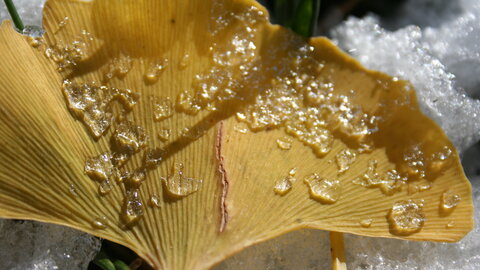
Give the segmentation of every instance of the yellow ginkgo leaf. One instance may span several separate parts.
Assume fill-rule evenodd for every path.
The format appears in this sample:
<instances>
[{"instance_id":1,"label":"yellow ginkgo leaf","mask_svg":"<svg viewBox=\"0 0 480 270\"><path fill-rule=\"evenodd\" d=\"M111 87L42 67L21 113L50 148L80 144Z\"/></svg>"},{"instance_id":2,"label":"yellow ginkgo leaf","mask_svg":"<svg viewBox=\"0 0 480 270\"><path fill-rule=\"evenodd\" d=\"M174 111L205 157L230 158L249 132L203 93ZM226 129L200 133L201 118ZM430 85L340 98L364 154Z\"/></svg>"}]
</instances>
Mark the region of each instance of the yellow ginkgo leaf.
<instances>
[{"instance_id":1,"label":"yellow ginkgo leaf","mask_svg":"<svg viewBox=\"0 0 480 270\"><path fill-rule=\"evenodd\" d=\"M129 247L156 269L206 269L246 247L296 229L312 228L371 236L434 241L458 241L473 227L471 188L463 173L456 151L439 127L419 111L415 95L409 84L383 74L367 70L324 38L304 39L281 27L269 24L266 10L255 2L247 0L185 1L128 0L118 1L49 0L44 9L45 37L29 38L16 33L8 21L0 27L0 123L0 217L36 220L69 226Z\"/></svg>"}]
</instances>

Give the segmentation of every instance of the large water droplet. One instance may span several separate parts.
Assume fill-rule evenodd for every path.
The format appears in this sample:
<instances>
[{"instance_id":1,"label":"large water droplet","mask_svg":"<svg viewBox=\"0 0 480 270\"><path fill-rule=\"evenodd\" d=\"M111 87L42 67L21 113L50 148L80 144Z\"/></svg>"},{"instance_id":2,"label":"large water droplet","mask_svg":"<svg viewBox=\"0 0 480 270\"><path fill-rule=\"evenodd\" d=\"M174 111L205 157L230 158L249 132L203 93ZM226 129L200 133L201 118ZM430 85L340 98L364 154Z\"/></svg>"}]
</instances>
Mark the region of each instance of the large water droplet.
<instances>
[{"instance_id":1,"label":"large water droplet","mask_svg":"<svg viewBox=\"0 0 480 270\"><path fill-rule=\"evenodd\" d=\"M461 199L461 197L457 194L450 190L445 192L444 192L441 197L440 209L442 213L447 215L450 214L459 203Z\"/></svg>"},{"instance_id":2,"label":"large water droplet","mask_svg":"<svg viewBox=\"0 0 480 270\"><path fill-rule=\"evenodd\" d=\"M109 153L104 153L96 157L93 157L87 160L85 166L85 173L91 178L99 182L110 181L115 181L119 177L119 173L117 169L112 162L112 155Z\"/></svg>"},{"instance_id":3,"label":"large water droplet","mask_svg":"<svg viewBox=\"0 0 480 270\"><path fill-rule=\"evenodd\" d=\"M287 176L276 182L274 188L274 192L279 195L284 195L288 193L292 188L292 182L294 182L294 180L292 176Z\"/></svg>"},{"instance_id":4,"label":"large water droplet","mask_svg":"<svg viewBox=\"0 0 480 270\"><path fill-rule=\"evenodd\" d=\"M400 201L395 203L390 211L388 215L388 220L390 224L390 230L392 234L399 235L409 235L417 232L421 230L424 226L425 216L423 210L423 203L418 203L412 200L408 200L406 201Z\"/></svg>"},{"instance_id":5,"label":"large water droplet","mask_svg":"<svg viewBox=\"0 0 480 270\"><path fill-rule=\"evenodd\" d=\"M99 86L93 83L91 84L77 84L65 79L63 86L63 91L66 98L69 109L73 113L78 116L91 132L97 138L104 134L111 124L113 117L110 106L111 102L115 99L120 99L122 103L127 109L131 109L136 103L139 96L128 89L124 90L103 86Z\"/></svg>"},{"instance_id":6,"label":"large water droplet","mask_svg":"<svg viewBox=\"0 0 480 270\"><path fill-rule=\"evenodd\" d=\"M128 121L124 121L119 124L113 136L113 141L114 139L115 144L121 151L125 151L129 153L133 153L137 152L146 145L148 137L145 132L143 128L132 123Z\"/></svg>"},{"instance_id":7,"label":"large water droplet","mask_svg":"<svg viewBox=\"0 0 480 270\"><path fill-rule=\"evenodd\" d=\"M183 163L174 162L171 171L167 177L162 179L169 194L175 197L184 197L189 195L199 190L202 184L202 180L188 177L185 176L183 170Z\"/></svg>"},{"instance_id":8,"label":"large water droplet","mask_svg":"<svg viewBox=\"0 0 480 270\"><path fill-rule=\"evenodd\" d=\"M305 178L304 181L309 187L311 197L325 204L332 204L336 202L340 198L341 194L341 188L339 180L331 180L325 179L321 177L317 174L313 174Z\"/></svg>"}]
</instances>

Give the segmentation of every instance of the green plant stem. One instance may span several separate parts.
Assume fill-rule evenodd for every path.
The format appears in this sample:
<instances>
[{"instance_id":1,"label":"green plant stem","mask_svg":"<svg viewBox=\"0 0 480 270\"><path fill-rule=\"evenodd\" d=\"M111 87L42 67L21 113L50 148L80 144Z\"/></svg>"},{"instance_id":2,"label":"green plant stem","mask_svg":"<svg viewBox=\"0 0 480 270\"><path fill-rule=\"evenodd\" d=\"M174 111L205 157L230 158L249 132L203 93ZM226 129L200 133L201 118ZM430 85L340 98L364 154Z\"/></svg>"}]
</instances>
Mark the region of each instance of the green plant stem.
<instances>
[{"instance_id":1,"label":"green plant stem","mask_svg":"<svg viewBox=\"0 0 480 270\"><path fill-rule=\"evenodd\" d=\"M297 33L305 37L310 37L314 34L318 17L320 4L320 0L303 0L299 2L294 14L292 22L290 28Z\"/></svg>"},{"instance_id":2,"label":"green plant stem","mask_svg":"<svg viewBox=\"0 0 480 270\"><path fill-rule=\"evenodd\" d=\"M266 0L271 13L273 23L280 24L291 29L298 34L304 37L308 38L314 35L316 26L318 19L320 7L320 0Z\"/></svg>"},{"instance_id":3,"label":"green plant stem","mask_svg":"<svg viewBox=\"0 0 480 270\"><path fill-rule=\"evenodd\" d=\"M118 270L130 270L130 267L122 261L118 260L116 260L112 263L115 265L115 269Z\"/></svg>"},{"instance_id":4,"label":"green plant stem","mask_svg":"<svg viewBox=\"0 0 480 270\"><path fill-rule=\"evenodd\" d=\"M17 29L21 32L24 30L24 25L12 1L13 0L4 0L5 4L12 19Z\"/></svg>"},{"instance_id":5,"label":"green plant stem","mask_svg":"<svg viewBox=\"0 0 480 270\"><path fill-rule=\"evenodd\" d=\"M98 259L94 260L94 264L95 264L100 268L103 270L116 270L116 268L115 266L110 259L106 258L101 258L103 259Z\"/></svg>"}]
</instances>

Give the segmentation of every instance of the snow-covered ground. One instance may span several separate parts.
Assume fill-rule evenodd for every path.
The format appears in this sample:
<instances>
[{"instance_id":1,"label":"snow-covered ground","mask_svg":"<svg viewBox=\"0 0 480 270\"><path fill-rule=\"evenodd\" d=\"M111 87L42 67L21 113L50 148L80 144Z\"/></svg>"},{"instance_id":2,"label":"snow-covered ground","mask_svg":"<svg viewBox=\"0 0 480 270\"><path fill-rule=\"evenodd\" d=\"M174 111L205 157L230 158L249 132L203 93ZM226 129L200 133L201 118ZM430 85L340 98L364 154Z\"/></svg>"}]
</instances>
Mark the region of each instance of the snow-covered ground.
<instances>
[{"instance_id":1,"label":"snow-covered ground","mask_svg":"<svg viewBox=\"0 0 480 270\"><path fill-rule=\"evenodd\" d=\"M28 221L0 220L0 269L5 270L65 270L70 269L74 270L87 269L89 262L93 259L100 249L101 243L99 239L72 229L61 226Z\"/></svg>"},{"instance_id":2,"label":"snow-covered ground","mask_svg":"<svg viewBox=\"0 0 480 270\"><path fill-rule=\"evenodd\" d=\"M422 109L439 123L461 152L465 170L473 185L476 208L476 227L464 240L454 244L409 242L399 240L374 238L346 235L345 242L349 269L480 269L480 164L480 148L477 143L480 137L480 101L475 98L480 98L480 0L409 0L396 16L383 21L372 15L361 19L351 18L332 30L331 35L338 45L370 68L380 70L411 81L417 90ZM84 269L99 248L99 241L85 234L51 225L28 222L0 221L0 262L0 269ZM329 269L329 256L328 236L326 232L309 230L291 233L274 240L250 248L219 265L216 269ZM16 0L19 12L27 25L41 25L41 10L44 0ZM0 6L0 21L9 16L2 2Z\"/></svg>"}]
</instances>

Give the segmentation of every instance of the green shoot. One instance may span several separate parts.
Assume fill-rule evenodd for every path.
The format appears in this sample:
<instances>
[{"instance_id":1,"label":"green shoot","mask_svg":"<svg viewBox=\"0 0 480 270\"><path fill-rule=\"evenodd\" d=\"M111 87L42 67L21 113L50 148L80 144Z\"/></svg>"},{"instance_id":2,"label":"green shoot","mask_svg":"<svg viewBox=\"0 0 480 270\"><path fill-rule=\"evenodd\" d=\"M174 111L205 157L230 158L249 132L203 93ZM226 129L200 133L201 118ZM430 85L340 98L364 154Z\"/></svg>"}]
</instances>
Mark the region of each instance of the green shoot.
<instances>
[{"instance_id":1,"label":"green shoot","mask_svg":"<svg viewBox=\"0 0 480 270\"><path fill-rule=\"evenodd\" d=\"M12 1L13 0L4 0L6 6L14 24L19 31L22 32L24 29L24 25Z\"/></svg>"}]
</instances>

